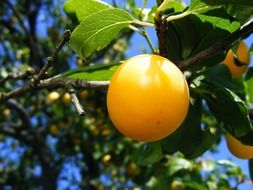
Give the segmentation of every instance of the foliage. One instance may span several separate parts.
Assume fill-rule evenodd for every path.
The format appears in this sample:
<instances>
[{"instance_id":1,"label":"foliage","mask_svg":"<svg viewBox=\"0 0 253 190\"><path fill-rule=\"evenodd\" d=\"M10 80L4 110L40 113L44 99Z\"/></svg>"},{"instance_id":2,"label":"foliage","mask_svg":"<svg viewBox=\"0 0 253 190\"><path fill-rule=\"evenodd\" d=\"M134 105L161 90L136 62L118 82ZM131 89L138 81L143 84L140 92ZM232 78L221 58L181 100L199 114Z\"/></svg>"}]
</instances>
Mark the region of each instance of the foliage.
<instances>
[{"instance_id":1,"label":"foliage","mask_svg":"<svg viewBox=\"0 0 253 190\"><path fill-rule=\"evenodd\" d=\"M0 119L0 187L15 189L84 189L161 189L159 190L176 188L187 189L236 189L248 179L240 168L229 160L216 161L201 157L204 152L215 149L226 131L230 133L244 144L253 145L252 109L253 99L252 78L253 74L251 66L245 75L235 79L231 79L231 74L226 66L219 64L224 58L227 51L252 32L252 24L253 4L252 0L233 1L221 0L192 0L188 7L180 1L152 1L151 9L146 9L145 0L142 8L138 8L136 1L131 0L118 2L114 1L110 4L99 0L86 0L50 1L4 0L0 5ZM177 66L183 70L190 88L191 103L187 118L177 131L163 140L151 143L137 142L122 136L115 130L108 116L106 105L106 88L95 90L92 85L88 86L85 82L103 82L109 80L118 66L127 58L126 50L132 48L131 39L136 32L143 36L153 53L159 53L173 61ZM69 46L57 46L62 39L63 31L68 28L72 30ZM70 104L76 94L86 113L83 118L76 113L76 104ZM155 27L158 41L157 47L152 44L154 38L150 39L146 27ZM205 51L214 46L217 42L222 42L218 49L211 50L207 56L198 57ZM58 92L57 98L49 100L48 95L50 91ZM197 56L198 60L185 66L184 63ZM74 86L69 86L68 80L77 81ZM7 97L9 93L18 91L20 94ZM46 63L47 67L45 73L40 74ZM252 174L252 160L250 160L249 167ZM251 23L251 29L247 28L247 23ZM60 83L49 83L59 79ZM47 55L52 55L49 59L45 59Z\"/></svg>"}]
</instances>

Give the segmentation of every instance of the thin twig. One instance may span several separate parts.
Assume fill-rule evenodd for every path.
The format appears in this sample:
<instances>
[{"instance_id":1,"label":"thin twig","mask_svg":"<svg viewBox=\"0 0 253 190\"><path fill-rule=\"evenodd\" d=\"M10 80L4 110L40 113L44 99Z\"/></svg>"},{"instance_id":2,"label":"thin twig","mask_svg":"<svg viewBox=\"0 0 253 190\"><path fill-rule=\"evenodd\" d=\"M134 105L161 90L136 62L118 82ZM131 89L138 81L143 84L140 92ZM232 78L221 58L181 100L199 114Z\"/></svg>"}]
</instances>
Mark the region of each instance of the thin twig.
<instances>
[{"instance_id":1,"label":"thin twig","mask_svg":"<svg viewBox=\"0 0 253 190\"><path fill-rule=\"evenodd\" d=\"M79 116L84 116L85 114L85 112L81 104L80 103L78 98L76 94L74 89L70 89L69 91L71 98L71 100L76 109L77 113L78 111Z\"/></svg>"},{"instance_id":2,"label":"thin twig","mask_svg":"<svg viewBox=\"0 0 253 190\"><path fill-rule=\"evenodd\" d=\"M26 27L23 22L23 20L16 9L15 10L14 6L7 0L2 1L10 8L17 19L21 27L27 36L30 36L29 33L28 29Z\"/></svg>"},{"instance_id":3,"label":"thin twig","mask_svg":"<svg viewBox=\"0 0 253 190\"><path fill-rule=\"evenodd\" d=\"M17 19L20 26L24 32L27 38L28 43L31 47L32 48L36 47L35 46L32 38L29 31L25 25L24 24L23 20L20 15L18 11L15 8L8 0L4 0L4 3L6 3L6 5L10 8Z\"/></svg>"},{"instance_id":4,"label":"thin twig","mask_svg":"<svg viewBox=\"0 0 253 190\"><path fill-rule=\"evenodd\" d=\"M196 64L201 62L202 61L212 57L217 54L229 48L232 43L237 40L245 37L253 32L253 19L251 19L251 20L241 27L241 29L236 31L233 33L228 37L224 39L219 41L209 48L202 51L193 56L188 59L182 61L178 63L178 65L181 70L185 70L189 67Z\"/></svg>"},{"instance_id":5,"label":"thin twig","mask_svg":"<svg viewBox=\"0 0 253 190\"><path fill-rule=\"evenodd\" d=\"M14 81L22 79L26 79L33 74L34 74L34 72L32 69L30 70L19 72L13 73L9 73L7 77L3 78L0 79L0 85L4 84L6 81L10 80L14 80Z\"/></svg>"},{"instance_id":6,"label":"thin twig","mask_svg":"<svg viewBox=\"0 0 253 190\"><path fill-rule=\"evenodd\" d=\"M17 28L13 26L13 23L9 20L0 19L0 24L1 24L6 27L9 31L9 32L13 34L16 33L19 35L23 34L17 29Z\"/></svg>"},{"instance_id":7,"label":"thin twig","mask_svg":"<svg viewBox=\"0 0 253 190\"><path fill-rule=\"evenodd\" d=\"M29 117L26 111L23 107L23 106L19 104L16 100L12 99L9 99L6 103L6 105L10 108L14 109L18 114L23 123L23 127L24 126L27 128L31 127L31 123L29 119Z\"/></svg>"},{"instance_id":8,"label":"thin twig","mask_svg":"<svg viewBox=\"0 0 253 190\"><path fill-rule=\"evenodd\" d=\"M16 137L16 133L15 129L14 129L6 124L1 124L0 127L0 133L1 133L8 136Z\"/></svg>"},{"instance_id":9,"label":"thin twig","mask_svg":"<svg viewBox=\"0 0 253 190\"><path fill-rule=\"evenodd\" d=\"M156 50L146 30L144 27L140 27L143 29L140 29L132 25L130 25L129 28L134 31L138 33L143 36L146 40L149 46L153 53L156 53Z\"/></svg>"},{"instance_id":10,"label":"thin twig","mask_svg":"<svg viewBox=\"0 0 253 190\"><path fill-rule=\"evenodd\" d=\"M148 34L148 32L144 29L142 30L143 36L146 40L150 47L153 53L157 53L156 49L153 44Z\"/></svg>"},{"instance_id":11,"label":"thin twig","mask_svg":"<svg viewBox=\"0 0 253 190\"><path fill-rule=\"evenodd\" d=\"M143 0L143 3L141 8L139 12L139 17L142 18L142 16L143 12L146 7L148 0Z\"/></svg>"},{"instance_id":12,"label":"thin twig","mask_svg":"<svg viewBox=\"0 0 253 190\"><path fill-rule=\"evenodd\" d=\"M32 80L33 85L37 85L38 82L42 79L44 75L48 70L52 65L53 67L54 61L60 51L63 47L69 40L71 35L71 31L69 30L65 30L64 33L63 38L62 40L56 48L55 50L50 57L47 58L47 61L43 68L42 68L37 76L33 82Z\"/></svg>"}]
</instances>

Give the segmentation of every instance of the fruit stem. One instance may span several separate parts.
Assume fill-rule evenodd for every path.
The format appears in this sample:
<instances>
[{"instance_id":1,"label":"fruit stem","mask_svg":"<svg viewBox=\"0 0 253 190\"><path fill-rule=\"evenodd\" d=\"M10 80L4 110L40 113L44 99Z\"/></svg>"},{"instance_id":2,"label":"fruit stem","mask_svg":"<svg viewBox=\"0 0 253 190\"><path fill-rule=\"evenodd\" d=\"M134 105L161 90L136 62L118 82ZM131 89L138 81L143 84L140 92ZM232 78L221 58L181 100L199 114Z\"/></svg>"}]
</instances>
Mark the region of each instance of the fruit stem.
<instances>
[{"instance_id":1,"label":"fruit stem","mask_svg":"<svg viewBox=\"0 0 253 190\"><path fill-rule=\"evenodd\" d=\"M153 53L157 53L157 52L148 34L146 30L143 30L142 32L144 37L149 45Z\"/></svg>"}]
</instances>

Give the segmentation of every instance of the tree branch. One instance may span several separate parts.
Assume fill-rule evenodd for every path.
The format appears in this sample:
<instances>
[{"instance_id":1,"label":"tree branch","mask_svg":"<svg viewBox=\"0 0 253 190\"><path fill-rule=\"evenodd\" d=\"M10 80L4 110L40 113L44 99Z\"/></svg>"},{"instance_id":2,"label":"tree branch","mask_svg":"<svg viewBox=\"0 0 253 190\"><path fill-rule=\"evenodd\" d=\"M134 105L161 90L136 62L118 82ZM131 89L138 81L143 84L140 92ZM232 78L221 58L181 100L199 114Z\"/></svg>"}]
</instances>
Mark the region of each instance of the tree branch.
<instances>
[{"instance_id":1,"label":"tree branch","mask_svg":"<svg viewBox=\"0 0 253 190\"><path fill-rule=\"evenodd\" d=\"M5 135L10 136L15 138L16 136L15 130L12 128L8 126L7 127L7 123L6 125L2 124L0 127L0 133L1 133Z\"/></svg>"},{"instance_id":2,"label":"tree branch","mask_svg":"<svg viewBox=\"0 0 253 190\"><path fill-rule=\"evenodd\" d=\"M0 133L1 133L8 136L16 139L28 146L30 146L33 142L32 140L28 140L31 138L27 138L32 134L30 134L25 130L18 130L19 128L23 128L23 124L22 126L15 126L17 127L11 126L10 125L6 123L7 124L4 124L0 125Z\"/></svg>"},{"instance_id":3,"label":"tree branch","mask_svg":"<svg viewBox=\"0 0 253 190\"><path fill-rule=\"evenodd\" d=\"M166 31L167 25L166 27L167 22L160 18L155 21L156 25L156 31L158 39L159 45L159 55L164 56L162 57L166 57L167 53L167 48L168 50L167 46L168 48L166 41L167 43L167 29Z\"/></svg>"},{"instance_id":4,"label":"tree branch","mask_svg":"<svg viewBox=\"0 0 253 190\"><path fill-rule=\"evenodd\" d=\"M50 89L64 88L68 89L66 88L72 87L75 89L80 90L89 88L98 89L107 89L108 86L110 82L108 81L91 81L76 79L72 79L61 77L53 77L48 79L42 80L36 86L32 85L29 83L25 85L10 92L0 94L0 104L9 99L12 98L19 96L28 92L35 91L42 89L47 89L52 90Z\"/></svg>"},{"instance_id":5,"label":"tree branch","mask_svg":"<svg viewBox=\"0 0 253 190\"><path fill-rule=\"evenodd\" d=\"M233 42L250 34L253 32L253 17L251 20L241 27L241 29L236 31L233 33L228 37L224 39L219 41L209 48L200 52L192 57L188 59L182 61L178 63L178 67L182 70L186 70L189 67L209 58L210 58L224 50L228 49Z\"/></svg>"},{"instance_id":6,"label":"tree branch","mask_svg":"<svg viewBox=\"0 0 253 190\"><path fill-rule=\"evenodd\" d=\"M13 99L10 99L6 101L6 105L10 108L16 111L22 121L22 124L20 125L16 125L10 126L10 123L3 123L0 127L0 133L2 133L8 136L10 136L20 141L29 146L29 145L33 143L33 136L34 132L32 128L32 125L30 121L29 116L26 111L17 101Z\"/></svg>"},{"instance_id":7,"label":"tree branch","mask_svg":"<svg viewBox=\"0 0 253 190\"><path fill-rule=\"evenodd\" d=\"M36 44L35 39L31 34L27 27L25 25L22 18L19 13L15 8L11 2L7 0L2 1L11 9L15 17L16 17L19 24L25 35L30 51L30 65L32 65L31 63L35 64L37 64L33 66L37 66L41 64L42 63L41 59L39 60L36 58L38 53L38 48Z\"/></svg>"}]
</instances>

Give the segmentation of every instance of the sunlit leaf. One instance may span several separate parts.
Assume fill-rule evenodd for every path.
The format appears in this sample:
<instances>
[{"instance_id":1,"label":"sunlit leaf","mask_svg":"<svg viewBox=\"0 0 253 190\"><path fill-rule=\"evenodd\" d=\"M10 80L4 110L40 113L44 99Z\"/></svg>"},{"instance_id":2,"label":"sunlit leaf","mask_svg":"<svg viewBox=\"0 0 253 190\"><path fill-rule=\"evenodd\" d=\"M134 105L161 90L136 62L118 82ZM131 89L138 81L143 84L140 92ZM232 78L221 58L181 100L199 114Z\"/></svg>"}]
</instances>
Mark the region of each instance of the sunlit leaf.
<instances>
[{"instance_id":1,"label":"sunlit leaf","mask_svg":"<svg viewBox=\"0 0 253 190\"><path fill-rule=\"evenodd\" d=\"M69 0L65 2L63 8L66 14L74 21L78 23L80 23L83 19L92 14L94 14L94 13L104 9L112 8L110 5L105 3L105 2L98 0Z\"/></svg>"},{"instance_id":2,"label":"sunlit leaf","mask_svg":"<svg viewBox=\"0 0 253 190\"><path fill-rule=\"evenodd\" d=\"M221 7L218 5L209 5L207 0L207 2L202 0L191 0L191 3L188 10L189 11L193 14L196 14L205 12L210 10L215 9Z\"/></svg>"},{"instance_id":3,"label":"sunlit leaf","mask_svg":"<svg viewBox=\"0 0 253 190\"><path fill-rule=\"evenodd\" d=\"M74 69L62 74L62 75L67 77L70 78L80 79L91 80L99 80L97 81L104 80L110 80L116 69L118 68L119 64L120 63L117 63L113 64L100 64L92 66L88 66L83 68Z\"/></svg>"},{"instance_id":4,"label":"sunlit leaf","mask_svg":"<svg viewBox=\"0 0 253 190\"><path fill-rule=\"evenodd\" d=\"M197 15L198 20L199 19L200 23L197 25L195 25L198 32L198 36L200 40L194 52L198 52L211 46L211 45L219 40L223 39L231 33L235 31L240 28L240 24L239 22L232 19L231 18L223 9L217 9L219 10L214 10L210 11L205 14L201 14Z\"/></svg>"},{"instance_id":5,"label":"sunlit leaf","mask_svg":"<svg viewBox=\"0 0 253 190\"><path fill-rule=\"evenodd\" d=\"M81 57L84 58L89 57L94 51L98 51L102 49L108 45L112 40L116 38L122 29L129 27L131 23L133 23L135 19L128 13L120 9L112 8L114 9L105 9L97 12L85 18L76 28L73 32L71 36L70 43L71 48Z\"/></svg>"},{"instance_id":6,"label":"sunlit leaf","mask_svg":"<svg viewBox=\"0 0 253 190\"><path fill-rule=\"evenodd\" d=\"M188 160L183 158L175 157L170 157L168 160L167 164L170 166L167 171L169 176L173 175L178 172L182 170L191 170L193 168L193 164Z\"/></svg>"},{"instance_id":7,"label":"sunlit leaf","mask_svg":"<svg viewBox=\"0 0 253 190\"><path fill-rule=\"evenodd\" d=\"M166 38L167 46L167 57L171 60L176 63L180 61L188 58L196 54L201 51L206 49L210 47L215 43L220 40L222 40L227 37L233 32L240 28L240 23L227 14L224 9L218 9L214 10L210 10L204 14L190 15L186 17L176 20L167 24L167 34ZM198 66L202 68L205 66L215 65L224 60L225 55L222 51L220 53L198 64L193 68L196 70Z\"/></svg>"}]
</instances>

